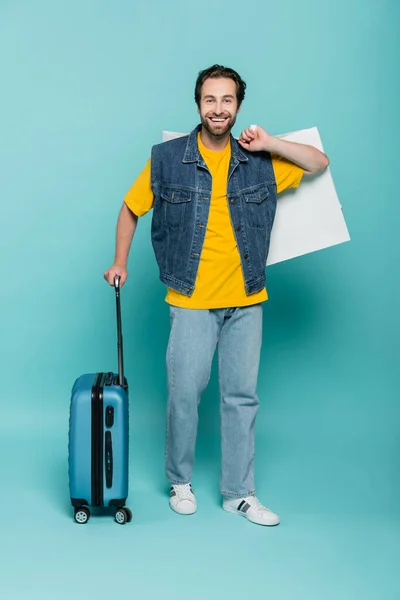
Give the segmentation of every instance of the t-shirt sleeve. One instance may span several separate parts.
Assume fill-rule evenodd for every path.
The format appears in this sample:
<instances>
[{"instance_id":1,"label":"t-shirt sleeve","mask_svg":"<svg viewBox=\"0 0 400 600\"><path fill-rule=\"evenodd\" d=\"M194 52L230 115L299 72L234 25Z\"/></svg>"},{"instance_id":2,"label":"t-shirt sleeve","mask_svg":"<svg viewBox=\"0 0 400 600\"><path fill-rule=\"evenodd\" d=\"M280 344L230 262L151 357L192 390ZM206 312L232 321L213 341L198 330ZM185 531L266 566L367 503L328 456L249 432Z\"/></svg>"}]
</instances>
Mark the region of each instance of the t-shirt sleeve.
<instances>
[{"instance_id":1,"label":"t-shirt sleeve","mask_svg":"<svg viewBox=\"0 0 400 600\"><path fill-rule=\"evenodd\" d=\"M300 167L280 156L272 156L272 162L274 170L278 194L289 188L298 188L304 173L304 170Z\"/></svg>"},{"instance_id":2,"label":"t-shirt sleeve","mask_svg":"<svg viewBox=\"0 0 400 600\"><path fill-rule=\"evenodd\" d=\"M151 186L151 159L149 158L146 165L124 197L124 202L133 213L139 217L143 216L153 208L154 196Z\"/></svg>"}]
</instances>

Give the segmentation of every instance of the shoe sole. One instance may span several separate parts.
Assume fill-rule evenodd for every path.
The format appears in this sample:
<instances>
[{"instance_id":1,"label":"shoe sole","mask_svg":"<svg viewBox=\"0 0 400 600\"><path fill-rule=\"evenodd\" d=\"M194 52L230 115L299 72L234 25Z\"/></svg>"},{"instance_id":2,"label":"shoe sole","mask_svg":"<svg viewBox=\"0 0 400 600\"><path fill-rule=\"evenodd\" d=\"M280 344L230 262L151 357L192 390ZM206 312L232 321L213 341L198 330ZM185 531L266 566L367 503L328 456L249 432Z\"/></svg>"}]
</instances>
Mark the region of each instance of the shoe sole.
<instances>
[{"instance_id":1,"label":"shoe sole","mask_svg":"<svg viewBox=\"0 0 400 600\"><path fill-rule=\"evenodd\" d=\"M280 524L280 523L279 519L277 523L268 523L256 521L252 520L247 514L230 507L225 507L223 504L223 510L232 514L233 514L244 517L245 518L250 522L259 525L263 526L274 527Z\"/></svg>"},{"instance_id":2,"label":"shoe sole","mask_svg":"<svg viewBox=\"0 0 400 600\"><path fill-rule=\"evenodd\" d=\"M182 516L189 516L195 514L197 511L197 507L193 507L195 508L190 512L178 512L180 511L176 509L169 503L170 508L177 514L181 515Z\"/></svg>"}]
</instances>

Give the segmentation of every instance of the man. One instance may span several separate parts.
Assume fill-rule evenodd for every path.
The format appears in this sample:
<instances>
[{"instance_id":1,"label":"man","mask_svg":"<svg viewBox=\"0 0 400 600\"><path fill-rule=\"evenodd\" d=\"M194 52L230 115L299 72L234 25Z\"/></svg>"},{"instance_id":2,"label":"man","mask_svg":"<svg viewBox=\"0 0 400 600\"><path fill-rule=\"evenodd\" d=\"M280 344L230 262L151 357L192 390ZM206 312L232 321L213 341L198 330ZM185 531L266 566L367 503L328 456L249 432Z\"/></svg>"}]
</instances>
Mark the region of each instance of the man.
<instances>
[{"instance_id":1,"label":"man","mask_svg":"<svg viewBox=\"0 0 400 600\"><path fill-rule=\"evenodd\" d=\"M171 330L167 353L168 394L166 454L166 474L170 484L170 507L179 514L193 514L198 508L191 484L198 420L198 404L209 379L214 352L218 345L221 409L222 466L221 471L221 491L224 509L260 525L278 525L279 517L260 503L254 493L254 426L259 403L256 390L262 334L262 304L268 298L265 286L265 270L278 192L298 186L304 174L314 174L328 167L328 157L315 148L274 138L260 127L245 128L237 142L230 134L245 95L246 84L234 70L215 65L199 73L195 89L195 98L201 123L190 135L154 146L149 161L125 197L118 220L114 263L103 276L112 285L116 274L120 276L122 286L127 276L127 259L138 218L152 209L152 242L162 281L168 286L166 300L170 307Z\"/></svg>"}]
</instances>

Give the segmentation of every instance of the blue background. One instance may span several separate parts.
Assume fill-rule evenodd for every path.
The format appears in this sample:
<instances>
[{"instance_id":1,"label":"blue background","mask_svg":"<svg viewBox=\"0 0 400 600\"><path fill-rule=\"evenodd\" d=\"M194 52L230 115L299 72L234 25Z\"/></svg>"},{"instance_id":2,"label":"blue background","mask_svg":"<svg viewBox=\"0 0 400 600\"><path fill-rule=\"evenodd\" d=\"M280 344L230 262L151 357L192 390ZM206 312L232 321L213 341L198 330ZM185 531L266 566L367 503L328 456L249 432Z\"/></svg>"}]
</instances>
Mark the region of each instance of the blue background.
<instances>
[{"instance_id":1,"label":"blue background","mask_svg":"<svg viewBox=\"0 0 400 600\"><path fill-rule=\"evenodd\" d=\"M1 132L0 136L2 417L0 421L1 467L1 592L9 600L29 597L82 599L145 595L150 598L234 599L257 594L277 600L399 599L399 407L398 402L399 322L397 144L399 132L397 42L399 5L395 0L266 1L181 3L176 0L141 3L122 1L0 1ZM116 368L114 294L101 277L113 260L115 225L122 199L148 158L152 144L160 142L162 129L189 131L198 123L193 94L197 71L217 62L237 69L249 87L234 133L253 122L264 126L272 135L318 125L351 236L352 242L267 268L270 300L265 307L264 341L259 383L261 406L257 427L256 483L260 499L281 515L282 524L276 529L260 528L222 512L218 490L219 468L218 387L215 370L202 404L194 483L200 508L196 516L182 519L169 510L164 477L165 353L168 336L168 312L150 243L150 214L140 221L129 261L130 276L122 294L126 370L131 392L131 479L129 504L135 516L131 524L121 528L109 517L92 518L85 528L74 524L68 495L67 448L69 397L74 379L83 372Z\"/></svg>"}]
</instances>

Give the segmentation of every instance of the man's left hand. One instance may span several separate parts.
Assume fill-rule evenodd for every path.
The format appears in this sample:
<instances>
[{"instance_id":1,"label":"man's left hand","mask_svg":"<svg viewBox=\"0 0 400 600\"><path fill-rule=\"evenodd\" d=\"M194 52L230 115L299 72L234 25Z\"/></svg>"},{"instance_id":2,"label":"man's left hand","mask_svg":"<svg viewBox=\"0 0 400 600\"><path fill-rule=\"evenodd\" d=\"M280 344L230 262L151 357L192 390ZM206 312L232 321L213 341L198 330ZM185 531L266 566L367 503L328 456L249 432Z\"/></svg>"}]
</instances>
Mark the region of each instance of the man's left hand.
<instances>
[{"instance_id":1,"label":"man's left hand","mask_svg":"<svg viewBox=\"0 0 400 600\"><path fill-rule=\"evenodd\" d=\"M269 135L264 129L259 126L252 126L243 130L238 141L243 148L250 152L261 151L268 152L272 154L280 156L302 168L305 174L313 175L326 169L329 164L329 160L325 153L312 146L296 142L292 142L276 137Z\"/></svg>"},{"instance_id":2,"label":"man's left hand","mask_svg":"<svg viewBox=\"0 0 400 600\"><path fill-rule=\"evenodd\" d=\"M245 149L251 152L258 151L268 151L272 137L264 129L259 126L250 127L242 131L238 141L241 146Z\"/></svg>"}]
</instances>

